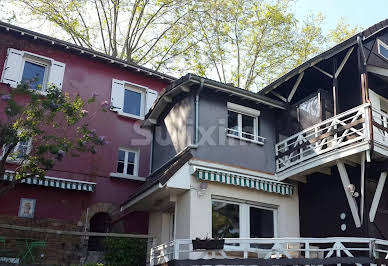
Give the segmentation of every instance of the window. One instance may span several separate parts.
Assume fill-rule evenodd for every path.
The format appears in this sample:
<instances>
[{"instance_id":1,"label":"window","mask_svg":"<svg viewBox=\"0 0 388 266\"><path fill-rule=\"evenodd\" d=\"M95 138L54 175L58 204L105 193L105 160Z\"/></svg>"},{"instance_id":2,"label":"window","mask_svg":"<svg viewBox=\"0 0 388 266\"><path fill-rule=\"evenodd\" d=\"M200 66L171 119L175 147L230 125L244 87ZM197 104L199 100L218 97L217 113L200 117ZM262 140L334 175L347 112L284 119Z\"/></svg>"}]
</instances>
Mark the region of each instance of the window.
<instances>
[{"instance_id":1,"label":"window","mask_svg":"<svg viewBox=\"0 0 388 266\"><path fill-rule=\"evenodd\" d=\"M116 172L120 174L127 175L137 176L138 172L138 154L137 152L123 149L119 149L118 152L118 159Z\"/></svg>"},{"instance_id":2,"label":"window","mask_svg":"<svg viewBox=\"0 0 388 266\"><path fill-rule=\"evenodd\" d=\"M113 79L112 81L111 102L111 110L116 112L120 115L137 119L144 119L145 114L148 112L157 98L158 94L157 91L148 88L144 86L125 81Z\"/></svg>"},{"instance_id":3,"label":"window","mask_svg":"<svg viewBox=\"0 0 388 266\"><path fill-rule=\"evenodd\" d=\"M388 45L382 41L378 39L378 53L386 59L388 60Z\"/></svg>"},{"instance_id":4,"label":"window","mask_svg":"<svg viewBox=\"0 0 388 266\"><path fill-rule=\"evenodd\" d=\"M125 88L124 99L123 112L127 114L129 114L140 117L144 116L143 108L141 107L144 107L144 92L126 86Z\"/></svg>"},{"instance_id":5,"label":"window","mask_svg":"<svg viewBox=\"0 0 388 266\"><path fill-rule=\"evenodd\" d=\"M31 150L32 146L32 139L31 139L24 141L20 141L9 155L7 159L8 162L20 162L24 159L25 159ZM1 155L2 157L4 156L6 151L8 150L6 145L4 145L2 151Z\"/></svg>"},{"instance_id":6,"label":"window","mask_svg":"<svg viewBox=\"0 0 388 266\"><path fill-rule=\"evenodd\" d=\"M245 203L231 202L220 199L212 199L212 238L270 238L277 237L277 211L276 207L265 207L257 205L253 203Z\"/></svg>"},{"instance_id":7,"label":"window","mask_svg":"<svg viewBox=\"0 0 388 266\"><path fill-rule=\"evenodd\" d=\"M28 57L24 59L24 63L22 75L20 83L25 83L29 84L31 89L39 91L43 91L46 90L46 85L48 64L46 64L42 61L37 60L33 60L31 57Z\"/></svg>"},{"instance_id":8,"label":"window","mask_svg":"<svg viewBox=\"0 0 388 266\"><path fill-rule=\"evenodd\" d=\"M50 85L54 85L61 90L65 68L65 64L43 56L24 51L20 51L9 47L6 61L5 61L1 79L1 82L8 84L13 88L16 88L18 84L24 83L28 83L33 90L44 93Z\"/></svg>"},{"instance_id":9,"label":"window","mask_svg":"<svg viewBox=\"0 0 388 266\"><path fill-rule=\"evenodd\" d=\"M217 201L212 201L212 232L213 238L240 238L240 230L239 209L239 205L225 202Z\"/></svg>"},{"instance_id":10,"label":"window","mask_svg":"<svg viewBox=\"0 0 388 266\"><path fill-rule=\"evenodd\" d=\"M227 136L233 137L248 141L253 142L260 144L264 144L264 138L259 135L260 130L259 121L260 111L254 109L239 105L228 102L227 106L228 110L228 119Z\"/></svg>"}]
</instances>

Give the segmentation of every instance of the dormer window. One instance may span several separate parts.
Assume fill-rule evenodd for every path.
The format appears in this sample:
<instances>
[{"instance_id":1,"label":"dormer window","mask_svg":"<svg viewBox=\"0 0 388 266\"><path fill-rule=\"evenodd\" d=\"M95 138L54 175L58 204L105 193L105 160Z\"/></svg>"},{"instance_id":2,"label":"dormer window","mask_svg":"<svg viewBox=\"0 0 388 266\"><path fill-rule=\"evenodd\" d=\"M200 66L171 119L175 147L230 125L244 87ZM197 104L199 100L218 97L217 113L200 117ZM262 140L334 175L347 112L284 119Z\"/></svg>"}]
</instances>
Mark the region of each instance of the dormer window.
<instances>
[{"instance_id":1,"label":"dormer window","mask_svg":"<svg viewBox=\"0 0 388 266\"><path fill-rule=\"evenodd\" d=\"M388 60L388 45L379 39L377 40L378 46L378 53L382 56L387 60Z\"/></svg>"},{"instance_id":2,"label":"dormer window","mask_svg":"<svg viewBox=\"0 0 388 266\"><path fill-rule=\"evenodd\" d=\"M228 102L227 104L228 112L228 119L227 136L259 144L264 144L264 137L259 136L260 132L260 122L259 124L260 111L255 109L254 109Z\"/></svg>"}]
</instances>

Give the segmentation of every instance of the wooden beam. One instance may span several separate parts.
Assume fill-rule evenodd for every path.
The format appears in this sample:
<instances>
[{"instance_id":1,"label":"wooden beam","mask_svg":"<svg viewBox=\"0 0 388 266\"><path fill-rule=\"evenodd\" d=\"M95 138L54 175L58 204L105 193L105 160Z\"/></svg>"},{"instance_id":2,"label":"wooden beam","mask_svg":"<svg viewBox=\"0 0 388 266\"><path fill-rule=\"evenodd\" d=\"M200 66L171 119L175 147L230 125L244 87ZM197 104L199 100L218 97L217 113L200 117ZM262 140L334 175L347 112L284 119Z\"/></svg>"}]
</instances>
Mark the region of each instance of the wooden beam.
<instances>
[{"instance_id":1,"label":"wooden beam","mask_svg":"<svg viewBox=\"0 0 388 266\"><path fill-rule=\"evenodd\" d=\"M357 228L361 227L361 223L358 211L357 203L355 199L350 193L348 189L348 188L350 184L349 178L344 164L343 161L339 160L337 162L337 166L341 179L343 186L351 211L355 225Z\"/></svg>"},{"instance_id":2,"label":"wooden beam","mask_svg":"<svg viewBox=\"0 0 388 266\"><path fill-rule=\"evenodd\" d=\"M171 103L172 102L172 98L168 96L164 96L163 98L167 103Z\"/></svg>"},{"instance_id":3,"label":"wooden beam","mask_svg":"<svg viewBox=\"0 0 388 266\"><path fill-rule=\"evenodd\" d=\"M333 95L333 110L334 116L338 114L339 109L338 100L338 81L335 75L335 74L337 70L337 61L335 57L333 59L333 89L332 87Z\"/></svg>"},{"instance_id":4,"label":"wooden beam","mask_svg":"<svg viewBox=\"0 0 388 266\"><path fill-rule=\"evenodd\" d=\"M273 91L271 93L275 96L282 100L283 101L287 103L287 99L278 93Z\"/></svg>"},{"instance_id":5,"label":"wooden beam","mask_svg":"<svg viewBox=\"0 0 388 266\"><path fill-rule=\"evenodd\" d=\"M366 156L365 152L362 152L361 155L361 179L360 184L361 182L360 195L360 213L361 225L363 222L364 218L364 213L365 195L365 166Z\"/></svg>"},{"instance_id":6,"label":"wooden beam","mask_svg":"<svg viewBox=\"0 0 388 266\"><path fill-rule=\"evenodd\" d=\"M289 101L287 102L291 102L292 99L302 79L304 75L304 72L301 72L298 77L291 91L287 100Z\"/></svg>"},{"instance_id":7,"label":"wooden beam","mask_svg":"<svg viewBox=\"0 0 388 266\"><path fill-rule=\"evenodd\" d=\"M338 68L335 73L335 78L337 78L341 72L343 68L351 54L354 49L354 47L353 47L349 49L343 60Z\"/></svg>"},{"instance_id":8,"label":"wooden beam","mask_svg":"<svg viewBox=\"0 0 388 266\"><path fill-rule=\"evenodd\" d=\"M327 76L331 78L333 78L333 75L328 73L328 72L325 71L318 67L314 66L312 67L314 68Z\"/></svg>"},{"instance_id":9,"label":"wooden beam","mask_svg":"<svg viewBox=\"0 0 388 266\"><path fill-rule=\"evenodd\" d=\"M381 172L378 184L373 198L369 214L369 218L370 222L374 222L375 217L380 200L383 190L387 175L387 172L385 171L383 172Z\"/></svg>"}]
</instances>

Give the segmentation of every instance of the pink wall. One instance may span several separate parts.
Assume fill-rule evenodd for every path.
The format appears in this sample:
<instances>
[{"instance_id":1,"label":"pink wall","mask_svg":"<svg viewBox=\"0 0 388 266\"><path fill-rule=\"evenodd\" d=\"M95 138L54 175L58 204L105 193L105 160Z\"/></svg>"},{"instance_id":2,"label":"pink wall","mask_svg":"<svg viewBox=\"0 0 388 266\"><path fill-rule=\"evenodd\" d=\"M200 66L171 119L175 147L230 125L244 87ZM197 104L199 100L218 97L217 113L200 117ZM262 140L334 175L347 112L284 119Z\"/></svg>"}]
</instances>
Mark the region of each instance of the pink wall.
<instances>
[{"instance_id":1,"label":"pink wall","mask_svg":"<svg viewBox=\"0 0 388 266\"><path fill-rule=\"evenodd\" d=\"M117 151L120 146L139 150L140 154L139 167L139 176L146 177L149 171L150 145L135 146L130 144L131 139L145 139L147 138L135 132L134 125L140 122L133 119L121 117L111 111L106 112L98 112L96 117L89 123L91 128L96 129L98 135L106 136L109 143L99 148L96 155L85 155L75 158L68 156L61 162L55 165L54 169L48 172L48 176L83 180L97 183L96 192L80 192L64 191L51 188L43 188L35 186L20 185L16 190L8 194L5 201L0 202L0 214L17 215L20 197L28 197L37 199L36 218L53 218L74 221L78 221L82 212L94 203L101 202L108 202L118 205L128 198L142 182L125 180L109 177L109 173L116 170ZM99 108L99 103L106 100L110 103L111 83L113 78L133 82L160 91L167 85L167 81L112 64L94 59L90 56L71 53L64 48L48 44L35 40L31 37L24 37L0 30L0 71L2 71L8 48L23 50L51 58L66 64L63 86L63 90L73 95L79 93L82 98L87 99L96 91L99 95L93 109ZM8 89L8 85L0 83L0 93ZM90 114L97 110L89 110Z\"/></svg>"}]
</instances>

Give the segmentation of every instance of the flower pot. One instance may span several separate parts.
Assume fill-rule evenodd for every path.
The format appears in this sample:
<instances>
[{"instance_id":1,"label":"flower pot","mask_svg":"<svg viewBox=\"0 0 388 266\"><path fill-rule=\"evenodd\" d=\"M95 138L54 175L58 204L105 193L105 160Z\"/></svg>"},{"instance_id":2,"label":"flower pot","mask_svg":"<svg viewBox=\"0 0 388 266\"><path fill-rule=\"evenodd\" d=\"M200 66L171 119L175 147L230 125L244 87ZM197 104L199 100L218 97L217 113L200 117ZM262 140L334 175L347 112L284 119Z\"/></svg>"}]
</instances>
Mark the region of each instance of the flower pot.
<instances>
[{"instance_id":1,"label":"flower pot","mask_svg":"<svg viewBox=\"0 0 388 266\"><path fill-rule=\"evenodd\" d=\"M219 250L224 248L224 244L225 240L223 239L194 239L196 240L192 240L193 248L193 250Z\"/></svg>"}]
</instances>

